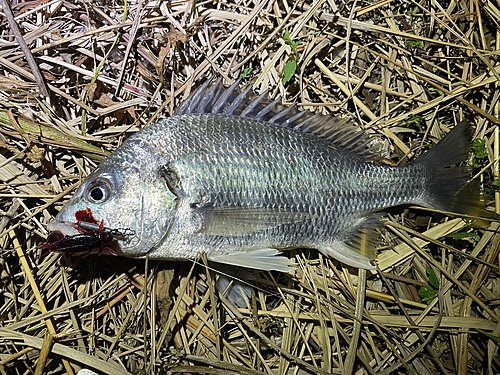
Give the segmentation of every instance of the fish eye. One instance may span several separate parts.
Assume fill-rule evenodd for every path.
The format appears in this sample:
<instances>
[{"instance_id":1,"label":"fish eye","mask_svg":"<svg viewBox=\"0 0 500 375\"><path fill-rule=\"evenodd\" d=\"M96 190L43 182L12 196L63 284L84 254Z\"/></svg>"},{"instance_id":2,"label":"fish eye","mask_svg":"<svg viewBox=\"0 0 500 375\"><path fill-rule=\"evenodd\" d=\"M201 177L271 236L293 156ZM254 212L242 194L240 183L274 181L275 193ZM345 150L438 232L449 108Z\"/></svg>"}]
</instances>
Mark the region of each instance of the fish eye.
<instances>
[{"instance_id":1,"label":"fish eye","mask_svg":"<svg viewBox=\"0 0 500 375\"><path fill-rule=\"evenodd\" d=\"M87 200L93 203L102 203L109 199L112 193L111 183L107 179L100 178L91 182L86 189L85 196Z\"/></svg>"}]
</instances>

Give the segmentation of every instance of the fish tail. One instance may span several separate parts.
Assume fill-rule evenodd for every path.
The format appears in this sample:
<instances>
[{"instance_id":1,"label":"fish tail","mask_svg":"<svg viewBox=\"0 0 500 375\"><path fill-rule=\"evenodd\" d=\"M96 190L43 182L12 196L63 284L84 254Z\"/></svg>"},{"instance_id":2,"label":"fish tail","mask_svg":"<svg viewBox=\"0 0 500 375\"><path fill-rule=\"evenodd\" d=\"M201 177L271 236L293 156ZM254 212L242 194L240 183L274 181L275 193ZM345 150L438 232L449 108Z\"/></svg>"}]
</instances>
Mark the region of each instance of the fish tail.
<instances>
[{"instance_id":1,"label":"fish tail","mask_svg":"<svg viewBox=\"0 0 500 375\"><path fill-rule=\"evenodd\" d=\"M481 195L478 181L470 179L471 171L469 167L462 166L449 168L466 160L470 154L472 137L469 123L463 121L456 126L436 145L409 165L423 164L426 172L426 181L424 197L420 204L426 207L443 211L473 216L490 217L489 212L484 209L484 202Z\"/></svg>"}]
</instances>

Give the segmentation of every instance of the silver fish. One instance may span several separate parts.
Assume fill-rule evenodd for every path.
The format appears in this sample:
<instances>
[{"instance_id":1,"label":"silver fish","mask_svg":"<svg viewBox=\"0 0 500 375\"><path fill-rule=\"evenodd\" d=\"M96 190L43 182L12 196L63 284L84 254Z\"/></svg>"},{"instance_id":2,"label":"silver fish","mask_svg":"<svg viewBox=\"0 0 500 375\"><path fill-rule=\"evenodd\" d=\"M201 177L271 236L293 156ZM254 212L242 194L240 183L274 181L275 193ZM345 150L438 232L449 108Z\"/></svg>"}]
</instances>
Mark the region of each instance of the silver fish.
<instances>
[{"instance_id":1,"label":"silver fish","mask_svg":"<svg viewBox=\"0 0 500 375\"><path fill-rule=\"evenodd\" d=\"M351 266L373 270L375 257L374 228L380 226L380 211L391 206L409 204L470 215L482 215L478 185L470 181L467 167L448 168L467 159L471 138L468 125L462 122L429 151L403 167L382 166L366 147L370 139L358 127L336 117L319 115L278 104L279 100L271 101L264 95L256 96L249 87L241 93L237 83L226 89L220 80L214 84L206 83L183 104L172 117L159 121L127 139L122 145L85 179L74 195L49 225L49 230L58 230L67 235L75 235L75 212L90 209L96 221L108 228L125 228L134 235L114 239L114 250L118 255L156 259L193 259L201 252L205 252L209 260L223 264L265 270L291 271L290 261L279 253L284 250L298 248L314 248Z\"/></svg>"}]
</instances>

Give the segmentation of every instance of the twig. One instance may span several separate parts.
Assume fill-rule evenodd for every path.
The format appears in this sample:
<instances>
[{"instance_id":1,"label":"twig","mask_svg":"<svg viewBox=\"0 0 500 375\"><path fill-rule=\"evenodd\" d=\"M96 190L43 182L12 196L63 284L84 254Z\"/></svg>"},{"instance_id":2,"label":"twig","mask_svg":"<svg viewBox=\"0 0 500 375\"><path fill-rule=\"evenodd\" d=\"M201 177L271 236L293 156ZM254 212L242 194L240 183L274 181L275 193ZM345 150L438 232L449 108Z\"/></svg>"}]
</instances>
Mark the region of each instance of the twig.
<instances>
[{"instance_id":1,"label":"twig","mask_svg":"<svg viewBox=\"0 0 500 375\"><path fill-rule=\"evenodd\" d=\"M9 4L8 4L7 0L0 0L0 4L6 17L12 32L16 38L17 41L20 47L23 52L32 72L42 95L49 97L49 91L43 76L40 71L39 67L34 58L22 35L21 31L15 19Z\"/></svg>"}]
</instances>

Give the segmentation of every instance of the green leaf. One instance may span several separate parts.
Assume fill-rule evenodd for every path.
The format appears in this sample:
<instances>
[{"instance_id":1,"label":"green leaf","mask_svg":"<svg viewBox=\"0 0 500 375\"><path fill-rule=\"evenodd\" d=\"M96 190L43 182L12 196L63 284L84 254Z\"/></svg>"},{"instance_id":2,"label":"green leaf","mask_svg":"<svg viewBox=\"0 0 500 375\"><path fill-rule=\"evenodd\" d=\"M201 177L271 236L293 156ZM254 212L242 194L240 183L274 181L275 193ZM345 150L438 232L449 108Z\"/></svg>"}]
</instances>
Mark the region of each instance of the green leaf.
<instances>
[{"instance_id":1,"label":"green leaf","mask_svg":"<svg viewBox=\"0 0 500 375\"><path fill-rule=\"evenodd\" d=\"M473 141L472 145L472 149L474 156L472 163L475 168L479 168L482 167L485 162L487 157L488 157L486 146L486 141L483 139L478 138Z\"/></svg>"},{"instance_id":2,"label":"green leaf","mask_svg":"<svg viewBox=\"0 0 500 375\"><path fill-rule=\"evenodd\" d=\"M441 90L432 88L429 90L432 92L436 92L439 96L443 96L444 94L445 93Z\"/></svg>"},{"instance_id":3,"label":"green leaf","mask_svg":"<svg viewBox=\"0 0 500 375\"><path fill-rule=\"evenodd\" d=\"M431 267L426 267L426 271L428 279L428 285L423 286L418 290L418 294L424 303L428 303L434 299L437 296L439 287L439 281Z\"/></svg>"},{"instance_id":4,"label":"green leaf","mask_svg":"<svg viewBox=\"0 0 500 375\"><path fill-rule=\"evenodd\" d=\"M297 66L297 62L293 59L289 59L286 63L284 67L283 74L283 80L282 82L284 86L288 81L290 81L294 74Z\"/></svg>"},{"instance_id":5,"label":"green leaf","mask_svg":"<svg viewBox=\"0 0 500 375\"><path fill-rule=\"evenodd\" d=\"M488 155L486 149L486 140L478 138L473 141L472 147L476 158L486 158Z\"/></svg>"},{"instance_id":6,"label":"green leaf","mask_svg":"<svg viewBox=\"0 0 500 375\"><path fill-rule=\"evenodd\" d=\"M437 290L432 287L429 285L425 285L418 290L418 294L421 298L423 302L428 302L435 298L437 295Z\"/></svg>"},{"instance_id":7,"label":"green leaf","mask_svg":"<svg viewBox=\"0 0 500 375\"><path fill-rule=\"evenodd\" d=\"M428 284L434 288L434 289L438 289L439 287L439 281L437 277L431 267L427 266L426 269L427 274L428 278Z\"/></svg>"},{"instance_id":8,"label":"green leaf","mask_svg":"<svg viewBox=\"0 0 500 375\"><path fill-rule=\"evenodd\" d=\"M422 116L418 116L411 115L410 118L402 122L406 126L410 126L415 125L419 128L421 128L423 124L424 120Z\"/></svg>"},{"instance_id":9,"label":"green leaf","mask_svg":"<svg viewBox=\"0 0 500 375\"><path fill-rule=\"evenodd\" d=\"M290 33L287 29L283 38L286 44L289 45L296 54L298 53L297 47L299 44L299 42L295 42L291 40L290 35Z\"/></svg>"},{"instance_id":10,"label":"green leaf","mask_svg":"<svg viewBox=\"0 0 500 375\"><path fill-rule=\"evenodd\" d=\"M252 72L253 68L249 67L250 68L245 68L243 72L241 73L240 78L244 78L246 77Z\"/></svg>"},{"instance_id":11,"label":"green leaf","mask_svg":"<svg viewBox=\"0 0 500 375\"><path fill-rule=\"evenodd\" d=\"M465 227L461 229L464 229L476 223L477 220L469 218L462 218L463 222L465 223Z\"/></svg>"},{"instance_id":12,"label":"green leaf","mask_svg":"<svg viewBox=\"0 0 500 375\"><path fill-rule=\"evenodd\" d=\"M449 235L449 237L454 238L452 239L458 240L472 237L476 240L478 241L480 240L480 236L479 235L475 233L464 232L460 232L458 233L454 233Z\"/></svg>"},{"instance_id":13,"label":"green leaf","mask_svg":"<svg viewBox=\"0 0 500 375\"><path fill-rule=\"evenodd\" d=\"M498 344L500 344L500 337L496 336L495 336L480 329L475 328L476 331L486 336Z\"/></svg>"},{"instance_id":14,"label":"green leaf","mask_svg":"<svg viewBox=\"0 0 500 375\"><path fill-rule=\"evenodd\" d=\"M423 43L421 40L407 39L406 42L407 46L409 49L414 48L421 48L423 47Z\"/></svg>"}]
</instances>

